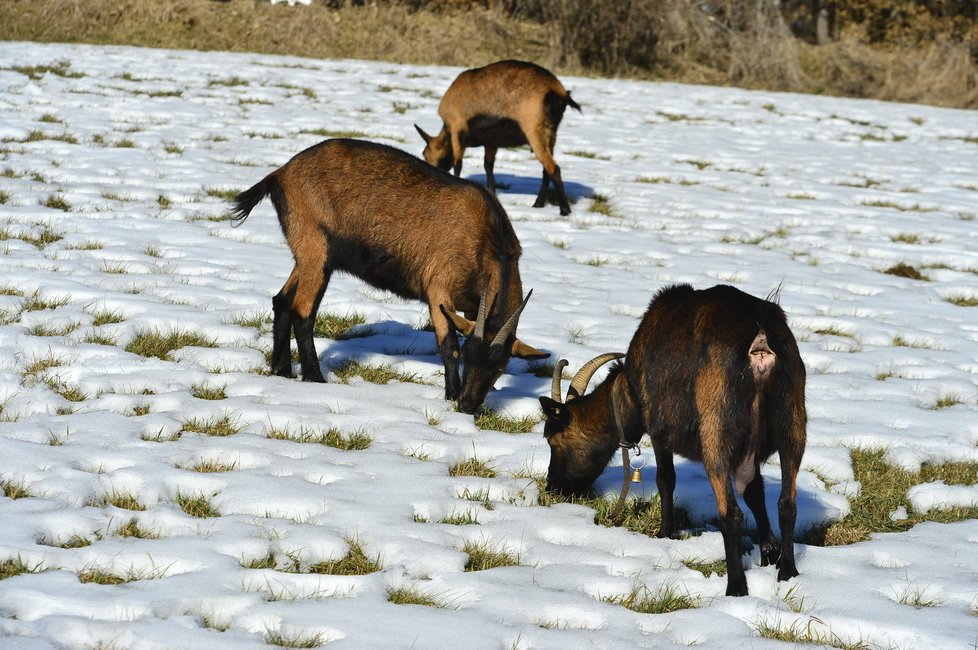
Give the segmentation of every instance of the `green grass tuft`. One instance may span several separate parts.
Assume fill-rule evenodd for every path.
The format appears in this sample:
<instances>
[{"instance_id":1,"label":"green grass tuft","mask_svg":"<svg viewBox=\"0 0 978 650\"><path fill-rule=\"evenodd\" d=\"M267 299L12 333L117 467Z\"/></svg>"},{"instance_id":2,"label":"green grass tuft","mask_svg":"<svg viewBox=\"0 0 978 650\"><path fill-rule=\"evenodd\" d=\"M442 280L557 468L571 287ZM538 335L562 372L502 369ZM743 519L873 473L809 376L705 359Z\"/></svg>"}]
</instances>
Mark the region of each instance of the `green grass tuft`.
<instances>
[{"instance_id":1,"label":"green grass tuft","mask_svg":"<svg viewBox=\"0 0 978 650\"><path fill-rule=\"evenodd\" d=\"M220 513L214 508L207 497L201 494L194 496L189 496L178 492L176 498L177 503L181 509L189 515L196 518L208 518L219 517Z\"/></svg>"},{"instance_id":2,"label":"green grass tuft","mask_svg":"<svg viewBox=\"0 0 978 650\"><path fill-rule=\"evenodd\" d=\"M514 434L522 434L531 432L540 420L535 416L512 417L497 413L485 407L475 419L475 423L478 428L486 430L491 430Z\"/></svg>"},{"instance_id":3,"label":"green grass tuft","mask_svg":"<svg viewBox=\"0 0 978 650\"><path fill-rule=\"evenodd\" d=\"M157 539L161 536L155 531L142 527L134 517L123 526L115 530L112 534L118 537L142 539Z\"/></svg>"},{"instance_id":4,"label":"green grass tuft","mask_svg":"<svg viewBox=\"0 0 978 650\"><path fill-rule=\"evenodd\" d=\"M415 587L401 587L399 588L389 587L387 591L388 601L393 604L400 605L418 605L432 607L444 608L448 606L443 604L429 594Z\"/></svg>"},{"instance_id":5,"label":"green grass tuft","mask_svg":"<svg viewBox=\"0 0 978 650\"><path fill-rule=\"evenodd\" d=\"M439 520L438 523L452 525L479 525L477 512L469 509L467 509L461 513L455 512L446 516Z\"/></svg>"},{"instance_id":6,"label":"green grass tuft","mask_svg":"<svg viewBox=\"0 0 978 650\"><path fill-rule=\"evenodd\" d=\"M456 463L450 466L449 471L449 475L454 477L459 476L473 476L485 478L493 478L497 476L496 470L482 461L473 457Z\"/></svg>"},{"instance_id":7,"label":"green grass tuft","mask_svg":"<svg viewBox=\"0 0 978 650\"><path fill-rule=\"evenodd\" d=\"M369 558L364 552L358 541L348 539L349 547L347 554L339 560L322 562L309 566L308 573L316 574L341 575L365 575L379 571L383 569L379 556L373 559Z\"/></svg>"},{"instance_id":8,"label":"green grass tuft","mask_svg":"<svg viewBox=\"0 0 978 650\"><path fill-rule=\"evenodd\" d=\"M929 281L929 278L920 273L916 268L903 262L900 262L884 270L883 273L905 278L924 281Z\"/></svg>"},{"instance_id":9,"label":"green grass tuft","mask_svg":"<svg viewBox=\"0 0 978 650\"><path fill-rule=\"evenodd\" d=\"M170 353L178 349L190 346L212 348L218 347L216 343L202 334L195 332L179 331L173 330L167 333L162 333L158 331L140 330L125 348L126 351L145 357L153 357L171 361Z\"/></svg>"},{"instance_id":10,"label":"green grass tuft","mask_svg":"<svg viewBox=\"0 0 978 650\"><path fill-rule=\"evenodd\" d=\"M516 566L520 564L519 557L510 552L491 549L486 541L481 542L466 542L460 550L469 556L464 568L465 571L481 571L499 567Z\"/></svg>"},{"instance_id":11,"label":"green grass tuft","mask_svg":"<svg viewBox=\"0 0 978 650\"><path fill-rule=\"evenodd\" d=\"M687 592L683 592L675 585L666 584L661 586L658 592L653 592L644 586L633 589L630 593L602 599L608 603L623 606L633 611L648 614L660 614L683 610L697 608L698 600Z\"/></svg>"},{"instance_id":12,"label":"green grass tuft","mask_svg":"<svg viewBox=\"0 0 978 650\"><path fill-rule=\"evenodd\" d=\"M347 383L354 377L359 377L369 382L382 385L393 381L422 384L426 383L414 373L406 373L396 370L392 366L384 364L374 366L362 364L354 360L350 360L337 368L332 369L342 383Z\"/></svg>"},{"instance_id":13,"label":"green grass tuft","mask_svg":"<svg viewBox=\"0 0 978 650\"><path fill-rule=\"evenodd\" d=\"M29 498L33 496L27 489L23 483L21 483L10 481L0 481L0 489L2 489L4 496L14 500L24 498Z\"/></svg>"},{"instance_id":14,"label":"green grass tuft","mask_svg":"<svg viewBox=\"0 0 978 650\"><path fill-rule=\"evenodd\" d=\"M323 633L310 633L298 632L286 633L280 630L268 630L263 636L263 641L268 645L289 648L293 648L306 649L320 647L329 641Z\"/></svg>"},{"instance_id":15,"label":"green grass tuft","mask_svg":"<svg viewBox=\"0 0 978 650\"><path fill-rule=\"evenodd\" d=\"M957 306L966 307L973 307L978 306L978 297L958 295L944 297L946 301Z\"/></svg>"},{"instance_id":16,"label":"green grass tuft","mask_svg":"<svg viewBox=\"0 0 978 650\"><path fill-rule=\"evenodd\" d=\"M242 429L230 415L226 414L222 417L208 420L195 418L191 418L182 422L181 431L186 432L200 433L211 436L218 437L225 437L237 434Z\"/></svg>"},{"instance_id":17,"label":"green grass tuft","mask_svg":"<svg viewBox=\"0 0 978 650\"><path fill-rule=\"evenodd\" d=\"M348 331L355 326L365 324L365 318L360 314L355 313L344 316L338 316L321 313L317 315L314 327L314 336L337 340L345 340L373 335L369 328L352 332Z\"/></svg>"},{"instance_id":18,"label":"green grass tuft","mask_svg":"<svg viewBox=\"0 0 978 650\"><path fill-rule=\"evenodd\" d=\"M218 386L209 386L205 384L194 384L191 388L192 393L195 398L214 401L228 399L225 390L226 386L216 387Z\"/></svg>"},{"instance_id":19,"label":"green grass tuft","mask_svg":"<svg viewBox=\"0 0 978 650\"><path fill-rule=\"evenodd\" d=\"M911 486L942 480L948 484L973 485L978 482L978 463L923 464L919 472L912 472L887 464L884 459L885 452L880 449L852 449L851 456L855 480L860 482L862 487L859 495L851 498L851 513L841 521L813 529L802 538L805 543L823 546L845 545L867 540L874 532L902 532L923 521L946 523L978 518L978 507L955 507L944 509L932 509L925 513L916 512L906 497ZM892 520L890 514L902 506L908 513L906 519Z\"/></svg>"},{"instance_id":20,"label":"green grass tuft","mask_svg":"<svg viewBox=\"0 0 978 650\"><path fill-rule=\"evenodd\" d=\"M608 196L596 193L590 196L591 203L589 207L589 211L611 217L615 217L619 216L615 211Z\"/></svg>"},{"instance_id":21,"label":"green grass tuft","mask_svg":"<svg viewBox=\"0 0 978 650\"><path fill-rule=\"evenodd\" d=\"M40 571L39 565L32 567L27 565L21 557L3 560L0 564L0 580L2 580L26 573L35 573Z\"/></svg>"},{"instance_id":22,"label":"green grass tuft","mask_svg":"<svg viewBox=\"0 0 978 650\"><path fill-rule=\"evenodd\" d=\"M368 449L372 442L372 437L363 429L350 433L345 433L335 427L325 430L313 427L300 426L297 432L280 429L274 427L267 432L267 438L279 440L287 440L300 443L313 443L320 444L346 451L355 451Z\"/></svg>"}]
</instances>

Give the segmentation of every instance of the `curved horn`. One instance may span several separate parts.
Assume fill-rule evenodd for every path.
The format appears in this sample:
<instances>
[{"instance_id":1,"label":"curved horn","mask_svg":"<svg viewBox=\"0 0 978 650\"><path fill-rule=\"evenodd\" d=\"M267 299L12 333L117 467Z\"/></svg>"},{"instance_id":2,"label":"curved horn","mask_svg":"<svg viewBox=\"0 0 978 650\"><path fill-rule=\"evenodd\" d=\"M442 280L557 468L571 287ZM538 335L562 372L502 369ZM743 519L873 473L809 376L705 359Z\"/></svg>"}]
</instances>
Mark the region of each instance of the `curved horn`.
<instances>
[{"instance_id":1,"label":"curved horn","mask_svg":"<svg viewBox=\"0 0 978 650\"><path fill-rule=\"evenodd\" d=\"M551 396L552 399L557 402L562 403L561 390L561 382L563 370L569 363L566 359L560 359L554 367L552 379Z\"/></svg>"},{"instance_id":2,"label":"curved horn","mask_svg":"<svg viewBox=\"0 0 978 650\"><path fill-rule=\"evenodd\" d=\"M487 304L486 306L489 281L487 280L481 293L474 333L474 337L481 340L484 338Z\"/></svg>"},{"instance_id":3,"label":"curved horn","mask_svg":"<svg viewBox=\"0 0 978 650\"><path fill-rule=\"evenodd\" d=\"M416 123L415 126L416 129L427 145L427 143L433 138L423 130Z\"/></svg>"},{"instance_id":4,"label":"curved horn","mask_svg":"<svg viewBox=\"0 0 978 650\"><path fill-rule=\"evenodd\" d=\"M613 360L624 358L626 354L620 353L605 353L593 359L584 365L577 373L572 381L567 393L567 402L583 395L587 388L589 382L599 367Z\"/></svg>"},{"instance_id":5,"label":"curved horn","mask_svg":"<svg viewBox=\"0 0 978 650\"><path fill-rule=\"evenodd\" d=\"M526 296L520 305L499 330L496 335L491 346L494 347L504 345L509 336L514 332L521 314L532 294L532 288Z\"/></svg>"}]
</instances>

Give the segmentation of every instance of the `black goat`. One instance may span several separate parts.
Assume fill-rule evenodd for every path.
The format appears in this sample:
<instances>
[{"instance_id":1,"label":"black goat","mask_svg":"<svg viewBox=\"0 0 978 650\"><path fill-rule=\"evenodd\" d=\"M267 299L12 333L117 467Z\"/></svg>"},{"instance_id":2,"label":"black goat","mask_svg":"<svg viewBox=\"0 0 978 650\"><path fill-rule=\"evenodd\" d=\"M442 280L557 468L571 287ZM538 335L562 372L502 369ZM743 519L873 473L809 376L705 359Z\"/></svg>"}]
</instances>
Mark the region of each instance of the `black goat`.
<instances>
[{"instance_id":1,"label":"black goat","mask_svg":"<svg viewBox=\"0 0 978 650\"><path fill-rule=\"evenodd\" d=\"M779 581L797 576L793 546L796 511L796 480L806 440L805 369L795 340L778 305L725 285L697 291L686 284L658 291L631 342L624 363L616 365L591 394L584 395L588 383L599 366L622 355L605 354L586 364L572 381L565 403L560 398L560 373L567 361L560 362L554 372L552 398L539 398L547 417L545 432L551 451L547 489L569 495L585 494L623 441L635 445L645 432L650 435L657 464L656 481L661 499L662 517L661 538L676 535L673 498L676 478L672 453L702 462L715 494L727 565L727 595L742 596L748 593L742 562L743 515L737 503L731 479L754 515L760 536L762 566L777 563ZM782 543L773 536L765 506L760 464L777 450L783 479L778 507Z\"/></svg>"}]
</instances>

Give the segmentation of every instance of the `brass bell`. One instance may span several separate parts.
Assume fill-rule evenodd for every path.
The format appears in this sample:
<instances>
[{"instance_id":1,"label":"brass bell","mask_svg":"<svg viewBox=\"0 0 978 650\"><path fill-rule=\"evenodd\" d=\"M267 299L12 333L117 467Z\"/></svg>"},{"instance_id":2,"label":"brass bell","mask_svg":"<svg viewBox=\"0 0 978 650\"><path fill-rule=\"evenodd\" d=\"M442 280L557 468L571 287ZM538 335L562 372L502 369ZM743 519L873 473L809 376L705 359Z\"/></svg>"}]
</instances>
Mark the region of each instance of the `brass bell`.
<instances>
[{"instance_id":1,"label":"brass bell","mask_svg":"<svg viewBox=\"0 0 978 650\"><path fill-rule=\"evenodd\" d=\"M631 482L635 483L639 483L642 481L641 472L640 468L634 468L631 477Z\"/></svg>"}]
</instances>

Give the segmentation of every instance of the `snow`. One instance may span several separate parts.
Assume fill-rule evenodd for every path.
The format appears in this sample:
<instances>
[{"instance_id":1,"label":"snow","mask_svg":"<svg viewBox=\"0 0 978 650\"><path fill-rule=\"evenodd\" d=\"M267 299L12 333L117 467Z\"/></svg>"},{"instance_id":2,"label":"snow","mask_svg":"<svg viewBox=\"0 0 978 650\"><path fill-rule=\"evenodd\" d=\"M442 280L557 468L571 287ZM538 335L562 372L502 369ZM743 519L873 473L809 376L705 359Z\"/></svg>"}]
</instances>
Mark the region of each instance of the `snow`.
<instances>
[{"instance_id":1,"label":"snow","mask_svg":"<svg viewBox=\"0 0 978 650\"><path fill-rule=\"evenodd\" d=\"M348 381L314 385L261 374L271 335L241 321L271 313L270 299L291 271L290 256L268 202L235 230L226 219L226 192L245 188L330 132L352 132L417 153L423 148L413 125L435 130L437 100L459 69L254 55L0 42L0 234L0 367L0 481L27 490L27 498L0 497L0 556L35 569L0 581L0 646L16 648L258 648L272 632L348 648L412 647L541 648L693 645L712 648L776 646L758 635L760 625L811 631L824 639L888 648L972 648L978 639L978 521L923 525L845 547L797 546L799 577L782 584L754 550L748 560L749 598L725 598L725 577L706 577L682 563L723 559L713 497L701 465L679 462L677 498L694 524L684 540L662 540L594 523L592 510L573 504L538 506L535 476L546 474L549 453L540 422L527 435L482 430L444 401L440 362L423 305L395 298L348 277L333 277L321 311L364 316L369 337L316 341L325 372L351 358L415 375L421 383ZM599 353L625 348L653 292L671 282L730 283L758 296L779 292L808 369L809 441L799 481L798 531L843 517L856 493L849 448L884 448L888 462L913 470L925 462L978 461L978 310L948 300L978 297L978 114L924 106L621 80L564 78L585 112L566 115L556 151L575 212L562 219L554 206L532 209L541 168L527 149L500 151L495 167L501 197L524 247L520 273L534 293L520 324L520 338L578 366ZM549 393L549 382L515 359L486 402L499 413L540 418L537 396ZM697 599L696 609L642 615L605 600L668 586ZM202 333L218 347L185 346L164 361L123 350L145 331ZM978 503L977 489L934 482L914 487L907 497L917 510ZM308 566L344 556L352 539L384 569L364 576L317 575ZM369 433L371 446L358 452L270 437L269 431L318 432ZM466 542L510 552L520 565L466 573ZM401 586L429 594L445 607L391 604L387 591ZM476 456L495 468L496 478L448 475L450 465ZM227 419L240 431L220 438L184 430L187 422ZM177 496L206 496L220 517L193 518L180 509ZM780 474L776 457L764 466L769 511L775 511ZM617 457L597 483L609 499L616 495L622 471ZM128 579L115 585L80 582L77 574L97 570ZM930 277L926 282L881 273L901 261ZM463 174L481 182L481 150L469 154ZM60 63L68 70L29 76L13 68ZM608 198L613 216L590 211L592 193ZM145 510L125 510L106 501L131 494ZM651 466L632 498L655 494ZM117 536L132 519L152 537ZM39 247L27 240L48 230L63 238ZM224 400L194 397L202 386L225 391ZM203 460L228 470L205 474L189 469ZM437 523L468 513L479 525ZM51 386L80 390L78 401L68 401ZM44 205L53 195L69 203L70 211ZM20 311L33 296L49 307ZM95 325L106 312L121 322Z\"/></svg>"}]
</instances>

